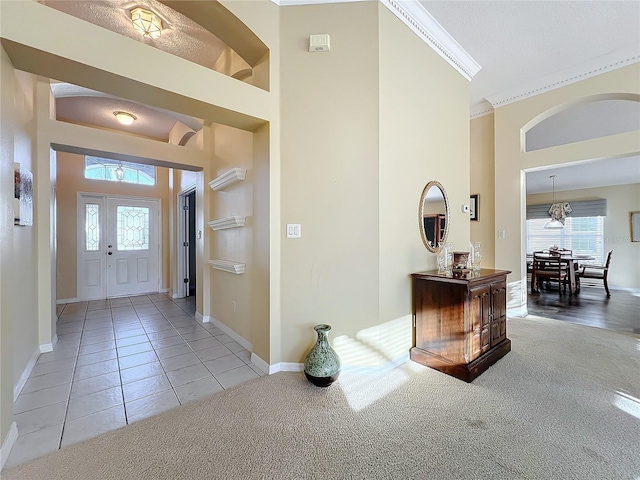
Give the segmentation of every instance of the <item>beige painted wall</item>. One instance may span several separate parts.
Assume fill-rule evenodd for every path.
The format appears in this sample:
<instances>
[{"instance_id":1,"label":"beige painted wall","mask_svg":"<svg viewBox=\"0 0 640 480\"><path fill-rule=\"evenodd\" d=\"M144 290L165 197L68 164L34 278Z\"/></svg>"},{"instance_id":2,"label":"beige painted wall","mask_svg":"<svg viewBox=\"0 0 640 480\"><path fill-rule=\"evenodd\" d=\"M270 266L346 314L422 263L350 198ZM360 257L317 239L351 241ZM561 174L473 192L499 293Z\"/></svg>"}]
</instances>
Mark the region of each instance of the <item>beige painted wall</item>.
<instances>
[{"instance_id":1,"label":"beige painted wall","mask_svg":"<svg viewBox=\"0 0 640 480\"><path fill-rule=\"evenodd\" d=\"M251 279L253 272L252 246L253 242L253 180L252 176L253 140L252 133L220 125L212 125L213 157L212 179L233 168L243 168L248 170L246 180L221 190L212 192L210 199L210 207L211 217L207 221L215 220L237 215L246 217L245 227L241 227L214 231L207 226L204 234L211 237L210 251L204 260L219 259L246 263L245 274L237 275L213 269L209 273L211 281L211 316L225 324L245 339L251 341Z\"/></svg>"},{"instance_id":2,"label":"beige painted wall","mask_svg":"<svg viewBox=\"0 0 640 480\"><path fill-rule=\"evenodd\" d=\"M5 52L2 48L0 54L0 98L0 206L2 213L0 220L0 413L0 441L4 442L13 421L12 408L15 387L24 377L30 363L34 361L39 353L38 304L33 300L37 298L37 230L35 226L13 226L13 161L18 162L33 174L34 186L38 180L35 170L35 153L33 149L35 133L34 93L36 82L33 76L14 69ZM8 452L2 451L3 456Z\"/></svg>"},{"instance_id":3,"label":"beige painted wall","mask_svg":"<svg viewBox=\"0 0 640 480\"><path fill-rule=\"evenodd\" d=\"M14 325L13 334L15 343L18 348L14 348L14 378L18 379L22 375L30 360L37 353L39 345L38 324L34 320L37 316L37 306L32 300L36 297L37 287L33 279L37 277L37 255L36 232L33 226L28 227L13 227L13 247L14 267L12 277L13 294L12 301L16 302L12 313ZM33 75L15 71L14 109L16 125L14 136L14 155L13 159L33 173L35 164L32 149L32 140L35 135L34 128L35 124L33 104L33 95L36 84ZM40 179L34 178L34 185Z\"/></svg>"},{"instance_id":4,"label":"beige painted wall","mask_svg":"<svg viewBox=\"0 0 640 480\"><path fill-rule=\"evenodd\" d=\"M14 117L13 108L14 70L4 49L0 47L0 445L4 445L13 420L13 321L11 313L12 303L8 301L11 297L11 276L10 271L13 258L13 222L12 218L13 192L13 143Z\"/></svg>"},{"instance_id":5,"label":"beige painted wall","mask_svg":"<svg viewBox=\"0 0 640 480\"><path fill-rule=\"evenodd\" d=\"M358 333L358 339L375 352L384 352L380 361L394 360L406 354L412 345L412 310L410 273L437 268L436 255L425 248L420 235L422 224L418 215L422 191L429 181L438 180L446 191L450 208L448 241L457 249L467 250L469 243L469 217L461 212L460 205L468 203L469 187L469 124L468 81L411 31L383 5L379 3L379 143L379 253L378 306L377 321L371 319L366 322L367 329Z\"/></svg>"},{"instance_id":6,"label":"beige painted wall","mask_svg":"<svg viewBox=\"0 0 640 480\"><path fill-rule=\"evenodd\" d=\"M302 362L315 340L314 324L325 323L333 325L332 338L344 335L353 337L361 330L378 322L379 230L378 205L379 156L378 59L378 6L373 2L288 7L281 9L281 39L282 199L282 283L281 361ZM319 32L330 34L332 48L329 53L308 52L308 35ZM301 224L301 239L284 238L286 223Z\"/></svg>"},{"instance_id":7,"label":"beige painted wall","mask_svg":"<svg viewBox=\"0 0 640 480\"><path fill-rule=\"evenodd\" d=\"M169 289L169 253L170 246L169 233L169 206L168 169L163 167L156 167L156 186L140 186L126 183L89 180L84 177L84 156L70 153L58 152L57 157L57 225L58 229L57 242L58 246L57 259L57 277L58 299L73 299L77 297L77 192L97 193L101 194L138 197L157 198L161 199L161 225L162 265L160 265L162 290Z\"/></svg>"},{"instance_id":8,"label":"beige painted wall","mask_svg":"<svg viewBox=\"0 0 640 480\"><path fill-rule=\"evenodd\" d=\"M615 93L640 96L640 70L637 63L629 66L612 71L498 108L495 112L495 189L495 229L505 231L505 238L496 239L496 267L507 269L513 272L508 278L509 286L508 306L511 312L525 313L526 309L526 270L524 253L525 249L524 229L525 225L526 190L524 170L528 169L621 156L640 154L640 135L636 132L614 135L536 151L524 153L521 142L521 132L523 128L550 110L563 105L568 105L592 95Z\"/></svg>"},{"instance_id":9,"label":"beige painted wall","mask_svg":"<svg viewBox=\"0 0 640 480\"><path fill-rule=\"evenodd\" d=\"M495 149L494 126L494 114L488 114L470 121L470 179L471 183L470 194L479 194L479 220L470 222L470 232L471 240L481 242L482 254L481 266L487 268L495 268L495 244L497 234L495 228Z\"/></svg>"},{"instance_id":10,"label":"beige painted wall","mask_svg":"<svg viewBox=\"0 0 640 480\"><path fill-rule=\"evenodd\" d=\"M330 322L335 346L346 364L366 367L379 365L406 355L411 345L411 272L434 268L437 262L421 243L418 218L419 199L426 182L437 179L445 185L452 209L450 239L458 249L469 245L469 222L458 206L468 202L469 186L468 152L469 148L468 82L382 6L374 2L290 7L282 12L282 181L283 223L301 223L302 239L282 239L282 359L286 362L301 362L314 341L313 324ZM331 34L331 52L308 53L308 35L319 31ZM432 85L425 89L426 77Z\"/></svg>"},{"instance_id":11,"label":"beige painted wall","mask_svg":"<svg viewBox=\"0 0 640 480\"><path fill-rule=\"evenodd\" d=\"M623 185L566 191L556 192L556 196L567 202L603 198L607 200L607 215L605 220L604 243L604 255L610 250L614 251L608 279L609 285L615 288L640 289L640 242L631 242L630 221L630 211L640 211L640 184ZM527 195L527 205L551 203L552 199L552 193Z\"/></svg>"}]
</instances>

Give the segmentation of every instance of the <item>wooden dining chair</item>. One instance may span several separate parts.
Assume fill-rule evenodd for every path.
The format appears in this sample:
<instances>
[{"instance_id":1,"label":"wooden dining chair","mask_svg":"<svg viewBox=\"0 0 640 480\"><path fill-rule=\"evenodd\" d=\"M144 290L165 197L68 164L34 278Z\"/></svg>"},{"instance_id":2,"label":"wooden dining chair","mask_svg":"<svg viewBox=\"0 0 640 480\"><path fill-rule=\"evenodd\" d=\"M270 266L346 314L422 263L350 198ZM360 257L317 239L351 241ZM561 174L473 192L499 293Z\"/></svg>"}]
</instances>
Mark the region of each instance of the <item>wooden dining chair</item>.
<instances>
[{"instance_id":1,"label":"wooden dining chair","mask_svg":"<svg viewBox=\"0 0 640 480\"><path fill-rule=\"evenodd\" d=\"M532 277L535 281L532 280L532 291L539 290L540 286L544 282L557 282L558 286L559 296L566 292L566 286L568 282L568 273L565 265L559 256L547 255L542 255L538 252L534 252Z\"/></svg>"},{"instance_id":2,"label":"wooden dining chair","mask_svg":"<svg viewBox=\"0 0 640 480\"><path fill-rule=\"evenodd\" d=\"M602 280L603 282L607 297L611 297L608 285L608 281L607 279L613 250L608 252L606 259L605 264L601 266L589 265L583 265L581 270L579 270L577 274L578 278L594 279L598 280Z\"/></svg>"}]
</instances>

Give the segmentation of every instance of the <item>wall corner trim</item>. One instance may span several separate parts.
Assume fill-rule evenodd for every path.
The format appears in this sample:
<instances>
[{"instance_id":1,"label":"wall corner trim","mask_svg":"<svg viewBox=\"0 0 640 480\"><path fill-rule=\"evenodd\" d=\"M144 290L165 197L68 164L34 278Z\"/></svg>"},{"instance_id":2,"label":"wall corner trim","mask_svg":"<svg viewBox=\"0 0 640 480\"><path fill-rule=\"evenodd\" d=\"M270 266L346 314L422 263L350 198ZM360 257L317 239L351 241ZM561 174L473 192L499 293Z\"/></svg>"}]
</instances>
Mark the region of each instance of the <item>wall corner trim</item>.
<instances>
[{"instance_id":1,"label":"wall corner trim","mask_svg":"<svg viewBox=\"0 0 640 480\"><path fill-rule=\"evenodd\" d=\"M23 389L41 353L41 347L37 347L27 363L22 373L14 386L14 403Z\"/></svg>"},{"instance_id":2,"label":"wall corner trim","mask_svg":"<svg viewBox=\"0 0 640 480\"><path fill-rule=\"evenodd\" d=\"M18 438L19 434L16 422L14 421L11 425L7 434L0 448L0 470L3 469L8 458L12 448Z\"/></svg>"},{"instance_id":3,"label":"wall corner trim","mask_svg":"<svg viewBox=\"0 0 640 480\"><path fill-rule=\"evenodd\" d=\"M492 104L486 101L481 102L481 103L471 106L470 111L470 118L473 119L479 118L488 115L495 113Z\"/></svg>"},{"instance_id":4,"label":"wall corner trim","mask_svg":"<svg viewBox=\"0 0 640 480\"><path fill-rule=\"evenodd\" d=\"M256 354L252 352L251 357L251 362L258 368L263 372L267 374L270 374L270 365Z\"/></svg>"},{"instance_id":5,"label":"wall corner trim","mask_svg":"<svg viewBox=\"0 0 640 480\"><path fill-rule=\"evenodd\" d=\"M51 343L43 344L42 343L39 347L39 353L45 353L52 352L54 349L58 341L58 339L57 335L54 335L54 336Z\"/></svg>"}]
</instances>

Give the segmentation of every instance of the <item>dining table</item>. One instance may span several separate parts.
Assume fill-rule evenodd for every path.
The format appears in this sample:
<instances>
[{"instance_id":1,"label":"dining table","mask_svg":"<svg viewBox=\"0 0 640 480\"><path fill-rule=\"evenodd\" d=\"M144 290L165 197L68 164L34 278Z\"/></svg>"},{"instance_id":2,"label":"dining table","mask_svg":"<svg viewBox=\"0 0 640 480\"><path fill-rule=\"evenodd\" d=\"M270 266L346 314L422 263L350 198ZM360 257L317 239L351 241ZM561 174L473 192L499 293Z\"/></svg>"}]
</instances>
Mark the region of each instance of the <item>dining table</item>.
<instances>
[{"instance_id":1,"label":"dining table","mask_svg":"<svg viewBox=\"0 0 640 480\"><path fill-rule=\"evenodd\" d=\"M569 278L570 294L578 294L580 289L579 283L578 270L578 262L583 261L590 261L595 260L595 257L586 254L560 253L560 255L549 252L537 253L537 258L560 258L560 261L567 266L567 271ZM535 274L535 269L532 270L531 287L532 293L535 293L535 287L536 283ZM527 254L527 259L533 259L533 254Z\"/></svg>"}]
</instances>

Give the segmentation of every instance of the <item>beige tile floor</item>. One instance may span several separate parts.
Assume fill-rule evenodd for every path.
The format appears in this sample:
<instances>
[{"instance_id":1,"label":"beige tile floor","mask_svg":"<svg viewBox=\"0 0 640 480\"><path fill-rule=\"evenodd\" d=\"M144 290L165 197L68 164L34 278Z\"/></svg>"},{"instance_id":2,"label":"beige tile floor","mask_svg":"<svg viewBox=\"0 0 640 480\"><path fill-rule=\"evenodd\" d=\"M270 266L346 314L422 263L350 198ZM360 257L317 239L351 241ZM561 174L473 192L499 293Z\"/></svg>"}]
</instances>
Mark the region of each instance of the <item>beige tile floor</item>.
<instances>
[{"instance_id":1,"label":"beige tile floor","mask_svg":"<svg viewBox=\"0 0 640 480\"><path fill-rule=\"evenodd\" d=\"M19 436L11 451L5 469L57 449L62 448L256 378L264 374L250 362L250 353L214 325L198 323L194 318L195 306L189 299L172 300L168 295L158 294L59 305L57 327L58 342L53 352L41 354L15 404L14 410Z\"/></svg>"}]
</instances>

